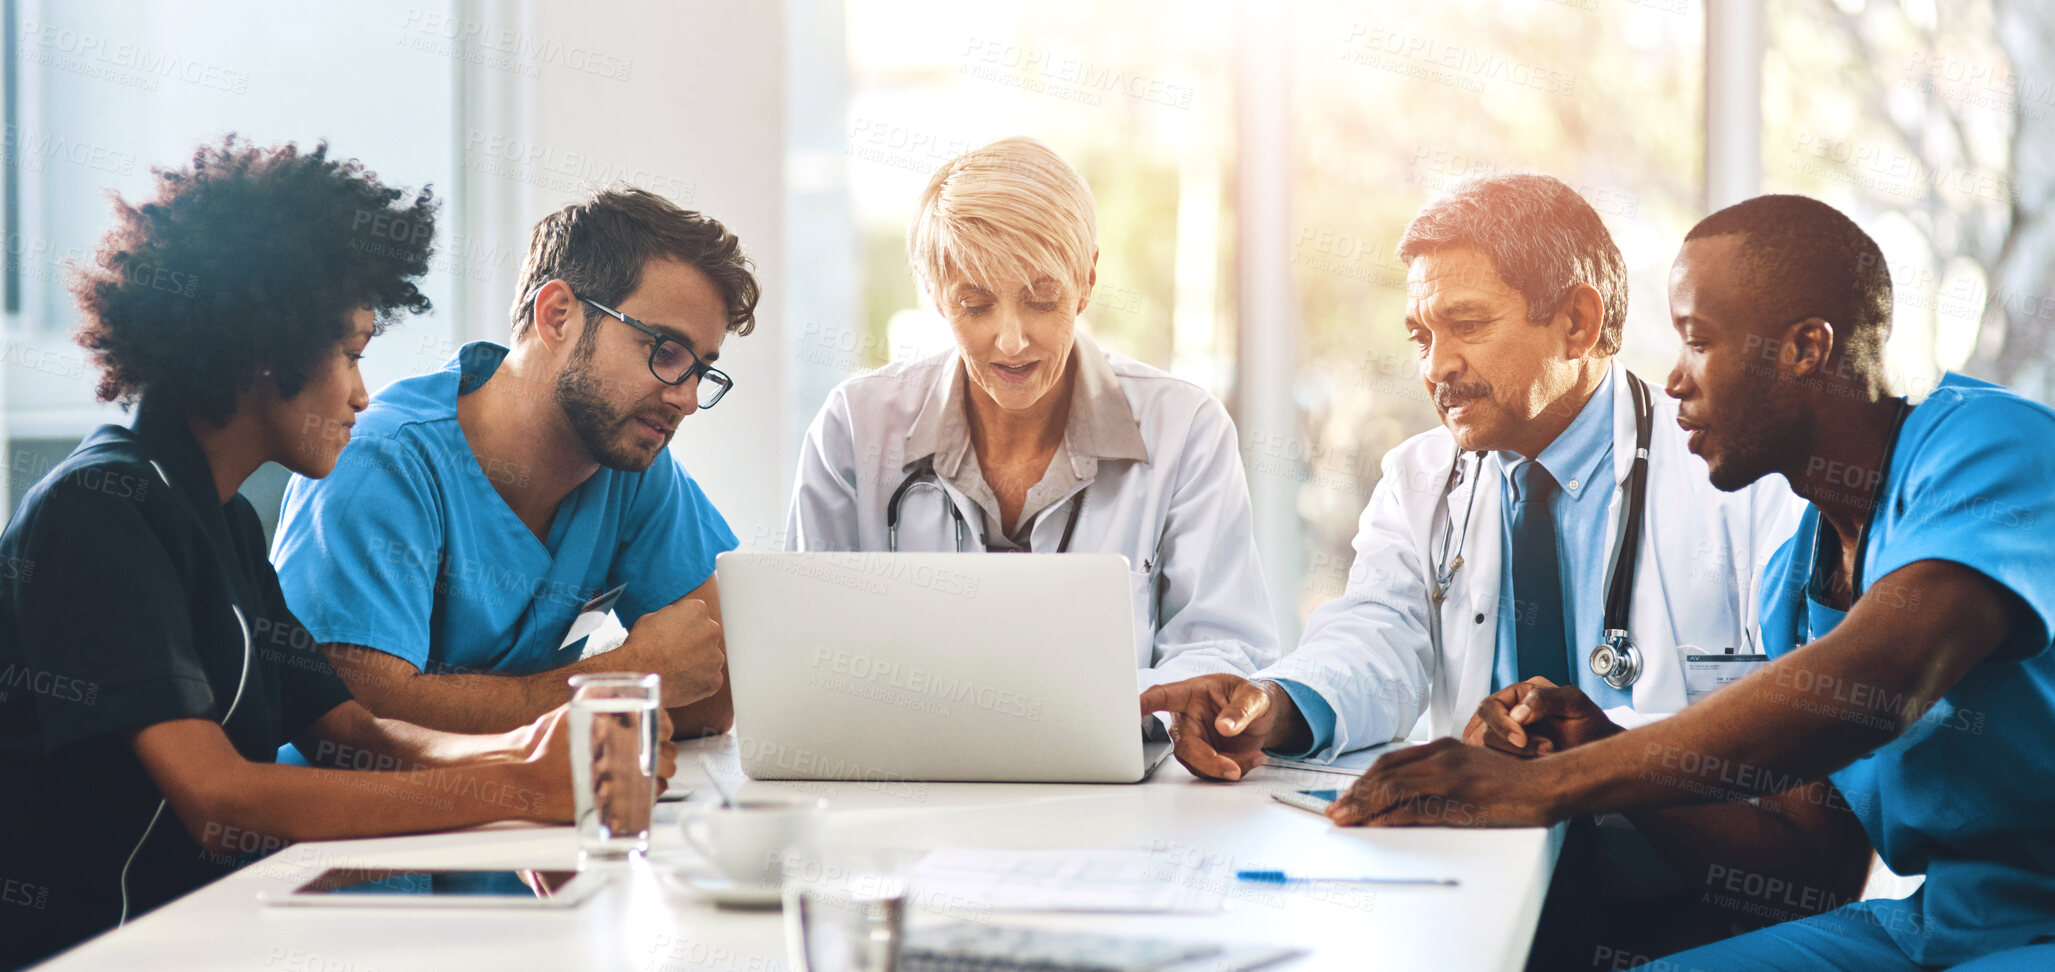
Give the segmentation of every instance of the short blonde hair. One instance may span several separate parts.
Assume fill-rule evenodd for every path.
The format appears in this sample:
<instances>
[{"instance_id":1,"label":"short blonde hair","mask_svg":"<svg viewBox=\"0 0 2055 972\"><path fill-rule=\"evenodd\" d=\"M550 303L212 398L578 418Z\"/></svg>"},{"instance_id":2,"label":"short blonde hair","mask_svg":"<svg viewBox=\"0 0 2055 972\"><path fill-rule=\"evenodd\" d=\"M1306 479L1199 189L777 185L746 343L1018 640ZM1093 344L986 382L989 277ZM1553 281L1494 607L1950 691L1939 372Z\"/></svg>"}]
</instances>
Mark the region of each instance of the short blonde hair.
<instances>
[{"instance_id":1,"label":"short blonde hair","mask_svg":"<svg viewBox=\"0 0 2055 972\"><path fill-rule=\"evenodd\" d=\"M960 276L984 288L995 287L1011 273L1022 273L1030 286L1044 277L1072 284L1080 294L1086 291L1096 251L1095 200L1081 175L1045 144L1031 138L1016 136L995 141L946 162L928 181L908 229L908 252L914 270L931 291Z\"/></svg>"}]
</instances>

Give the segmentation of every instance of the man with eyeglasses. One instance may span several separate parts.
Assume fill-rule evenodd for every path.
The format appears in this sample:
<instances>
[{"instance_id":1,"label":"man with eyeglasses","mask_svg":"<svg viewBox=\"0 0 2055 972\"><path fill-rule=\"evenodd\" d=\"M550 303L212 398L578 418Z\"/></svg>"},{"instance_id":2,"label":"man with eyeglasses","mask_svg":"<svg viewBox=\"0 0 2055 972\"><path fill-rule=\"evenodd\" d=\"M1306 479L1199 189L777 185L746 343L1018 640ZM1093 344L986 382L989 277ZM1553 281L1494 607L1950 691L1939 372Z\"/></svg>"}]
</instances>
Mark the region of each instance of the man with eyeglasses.
<instances>
[{"instance_id":1,"label":"man with eyeglasses","mask_svg":"<svg viewBox=\"0 0 2055 972\"><path fill-rule=\"evenodd\" d=\"M356 696L377 715L450 731L498 732L526 724L568 698L567 676L585 671L655 672L680 737L727 730L731 723L714 556L738 545L727 523L667 448L680 420L720 401L733 382L714 366L727 335L750 333L759 288L737 239L723 224L636 188L607 189L542 219L532 234L512 315L512 344L468 343L439 371L394 382L372 398L330 478L291 480L271 553L286 598ZM316 764L351 761L352 753L301 753Z\"/></svg>"}]
</instances>

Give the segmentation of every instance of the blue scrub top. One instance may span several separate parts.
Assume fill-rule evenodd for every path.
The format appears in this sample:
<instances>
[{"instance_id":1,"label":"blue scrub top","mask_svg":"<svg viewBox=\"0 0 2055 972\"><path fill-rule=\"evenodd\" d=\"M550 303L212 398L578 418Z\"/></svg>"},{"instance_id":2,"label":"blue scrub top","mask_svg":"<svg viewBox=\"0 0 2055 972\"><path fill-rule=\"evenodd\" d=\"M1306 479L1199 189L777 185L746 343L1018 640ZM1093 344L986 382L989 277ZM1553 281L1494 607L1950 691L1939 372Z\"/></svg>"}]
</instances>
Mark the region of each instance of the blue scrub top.
<instances>
[{"instance_id":1,"label":"blue scrub top","mask_svg":"<svg viewBox=\"0 0 2055 972\"><path fill-rule=\"evenodd\" d=\"M2055 678L2055 652L2048 651L2055 624L2055 411L1994 385L1950 373L1930 396L1908 415L1899 434L1862 565L1865 592L1896 569L1921 560L1945 560L1972 568L2014 592L2029 609L2023 625L1898 738L1832 775L1884 861L1898 874L1927 874L1910 920L1886 928L1910 959L1942 967L2055 933ZM1828 633L1846 615L1819 602L1815 582L1819 512L1809 506L1794 537L1783 544L1766 569L1762 617L1765 650L1778 657ZM1802 694L1817 694L1823 704L1867 703L1881 716L1917 705L1917 700L1882 697L1872 686L1821 682L1800 669L1779 673ZM1887 588L1867 596L1895 598L1914 611L1921 592Z\"/></svg>"},{"instance_id":2,"label":"blue scrub top","mask_svg":"<svg viewBox=\"0 0 2055 972\"><path fill-rule=\"evenodd\" d=\"M502 346L480 341L464 346L440 371L397 381L376 394L330 476L316 481L295 475L288 486L272 553L287 601L316 641L364 645L399 657L428 672L463 670L521 675L548 670L577 660L580 644L558 648L585 600L625 584L613 609L624 626L698 588L714 573L716 554L738 546L734 533L668 449L641 473L601 468L560 503L546 542L538 539L495 491L493 482L528 474L515 467L486 468L474 454L456 417L457 399L490 379L508 351Z\"/></svg>"}]
</instances>

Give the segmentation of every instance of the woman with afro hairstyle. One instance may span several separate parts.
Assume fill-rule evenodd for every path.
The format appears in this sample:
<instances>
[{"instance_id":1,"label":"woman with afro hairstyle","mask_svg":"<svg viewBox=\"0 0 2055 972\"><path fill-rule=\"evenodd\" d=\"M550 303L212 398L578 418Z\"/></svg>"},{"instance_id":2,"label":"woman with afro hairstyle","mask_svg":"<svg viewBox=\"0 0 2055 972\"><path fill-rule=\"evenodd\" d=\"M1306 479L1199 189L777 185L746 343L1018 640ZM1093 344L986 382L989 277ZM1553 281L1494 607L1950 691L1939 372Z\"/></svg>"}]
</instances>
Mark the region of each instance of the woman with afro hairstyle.
<instances>
[{"instance_id":1,"label":"woman with afro hairstyle","mask_svg":"<svg viewBox=\"0 0 2055 972\"><path fill-rule=\"evenodd\" d=\"M99 396L134 408L133 427L103 426L30 490L0 540L0 861L30 906L0 908L0 969L34 961L147 911L291 841L430 831L503 819L568 820L571 803L563 710L501 736L458 736L372 716L352 696L284 604L256 513L237 488L267 460L312 478L328 474L368 398L357 364L369 339L398 316L430 309L416 282L428 267L436 200L385 186L358 163L285 146L263 150L233 137L198 150L185 167L155 169L155 197L137 205L115 199L116 224L73 284L85 318L78 336L100 370ZM316 759L317 767L276 766L275 752L288 741Z\"/></svg>"}]
</instances>

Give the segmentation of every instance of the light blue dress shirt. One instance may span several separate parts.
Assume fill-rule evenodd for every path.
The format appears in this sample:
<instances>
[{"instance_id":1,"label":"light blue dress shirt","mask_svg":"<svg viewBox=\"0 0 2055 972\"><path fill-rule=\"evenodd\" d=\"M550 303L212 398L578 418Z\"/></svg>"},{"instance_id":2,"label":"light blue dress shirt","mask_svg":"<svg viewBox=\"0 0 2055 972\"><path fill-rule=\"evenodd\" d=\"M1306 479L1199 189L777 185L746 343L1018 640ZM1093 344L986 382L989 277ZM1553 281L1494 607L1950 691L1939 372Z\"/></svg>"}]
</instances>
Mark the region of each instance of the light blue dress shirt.
<instances>
[{"instance_id":1,"label":"light blue dress shirt","mask_svg":"<svg viewBox=\"0 0 2055 972\"><path fill-rule=\"evenodd\" d=\"M1550 501L1557 528L1557 549L1564 583L1565 615L1574 639L1569 646L1569 670L1577 675L1580 688L1600 707L1610 708L1631 703L1631 693L1612 688L1590 671L1586 657L1602 635L1608 550L1606 543L1610 501L1617 487L1613 473L1613 385L1610 372L1568 427L1533 460L1541 463L1562 487ZM1502 503L1500 604L1494 672L1494 691L1516 680L1517 664L1512 594L1511 503ZM1333 709L1309 686L1287 679L1278 679L1312 732L1312 746L1300 752L1273 752L1283 758L1305 758L1324 749L1332 742L1336 718ZM1526 460L1515 452L1493 453L1499 474L1507 478L1508 496L1513 465Z\"/></svg>"},{"instance_id":2,"label":"light blue dress shirt","mask_svg":"<svg viewBox=\"0 0 2055 972\"><path fill-rule=\"evenodd\" d=\"M1610 549L1607 544L1608 512L1617 487L1613 473L1614 393L1610 373L1567 428L1535 458L1562 487L1549 502L1557 531L1557 551L1565 601L1564 614L1570 633L1568 668L1580 687L1601 709L1631 705L1631 692L1615 689L1591 671L1586 658L1602 637ZM1495 691L1518 681L1511 543L1514 504L1502 503L1500 600L1493 686ZM1510 493L1511 474L1519 462L1528 461L1516 453L1502 451L1492 454Z\"/></svg>"}]
</instances>

